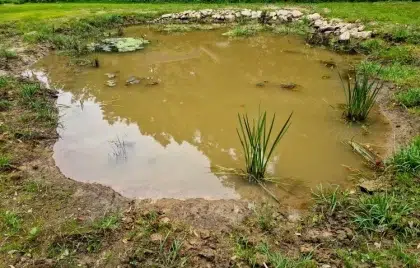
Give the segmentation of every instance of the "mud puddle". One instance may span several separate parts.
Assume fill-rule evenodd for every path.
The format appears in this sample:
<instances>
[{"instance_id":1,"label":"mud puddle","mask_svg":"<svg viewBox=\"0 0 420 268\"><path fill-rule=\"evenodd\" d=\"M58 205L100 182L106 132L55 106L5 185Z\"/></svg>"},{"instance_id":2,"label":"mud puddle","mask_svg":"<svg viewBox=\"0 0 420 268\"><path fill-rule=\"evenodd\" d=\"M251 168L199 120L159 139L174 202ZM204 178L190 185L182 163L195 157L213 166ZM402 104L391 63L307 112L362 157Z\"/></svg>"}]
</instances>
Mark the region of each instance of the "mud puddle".
<instances>
[{"instance_id":1,"label":"mud puddle","mask_svg":"<svg viewBox=\"0 0 420 268\"><path fill-rule=\"evenodd\" d=\"M344 123L340 110L331 108L343 102L344 96L337 70L345 71L351 59L321 49L309 48L299 38L262 35L246 39L230 39L222 35L220 30L167 35L154 32L142 27L134 27L127 30L127 36L144 36L152 42L145 50L136 53L116 54L98 54L100 68L71 68L67 57L56 55L47 56L37 67L47 73L51 83L63 86L63 92L58 99L62 126L58 131L61 137L54 147L54 158L58 167L69 178L80 181L100 183L111 187L123 195L132 198L181 198L234 199L241 198L258 201L271 199L264 191L242 179L214 173L214 167L244 168L244 162L236 132L237 114L246 112L251 116L256 116L260 107L270 114L276 113L278 129L290 112L294 112L290 129L281 142L269 167L271 176L280 178L282 183L268 187L282 202L298 207L304 206L312 189L321 184L351 185L350 172L347 167L364 170L361 160L343 141L351 139L370 144L380 152L385 152L384 142L389 127L376 111L363 128ZM109 79L116 85L109 87Z\"/></svg>"}]
</instances>

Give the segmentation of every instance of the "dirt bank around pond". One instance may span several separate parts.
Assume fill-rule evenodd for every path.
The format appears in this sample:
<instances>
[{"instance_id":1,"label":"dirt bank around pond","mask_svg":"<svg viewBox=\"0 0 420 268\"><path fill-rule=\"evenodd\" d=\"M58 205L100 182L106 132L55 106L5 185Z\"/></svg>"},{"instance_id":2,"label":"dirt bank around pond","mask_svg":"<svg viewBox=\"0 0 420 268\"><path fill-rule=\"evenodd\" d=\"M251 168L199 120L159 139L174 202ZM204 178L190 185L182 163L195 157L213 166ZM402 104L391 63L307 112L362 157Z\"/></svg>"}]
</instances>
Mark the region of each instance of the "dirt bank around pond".
<instances>
[{"instance_id":1,"label":"dirt bank around pond","mask_svg":"<svg viewBox=\"0 0 420 268\"><path fill-rule=\"evenodd\" d=\"M154 267L157 263L161 267L181 267L188 262L188 267L240 267L256 265L262 267L270 267L276 263L272 252L280 251L291 259L292 268L303 264L309 267L342 267L344 258L336 252L336 248L359 248L364 240L352 227L347 215L341 211L336 212L325 221L320 220L324 216L317 210L307 218L300 212L288 207L256 205L247 201L227 200L212 201L201 199L176 200L170 199L136 201L123 197L111 189L102 185L77 182L67 178L58 170L52 157L54 144L58 138L56 130L57 123L38 126L36 120L22 123L19 117L27 107L20 102L18 89L23 85L38 82L31 78L22 78L22 73L38 60L51 52L51 47L41 45L29 46L17 39L15 49L18 57L7 60L0 75L16 78L1 93L14 104L10 110L2 112L1 125L11 126L0 132L0 141L12 157L12 163L2 175L3 182L1 210L16 212L20 228L8 230L9 236L1 240L2 254L0 265L15 267L96 267ZM393 134L389 139L393 146L398 147L417 134L420 127L420 118L395 105L392 98L395 91L395 86L387 84L377 100L381 110L390 122ZM42 87L44 91L36 96L54 106L57 92ZM176 241L182 241L180 250L175 252ZM384 247L393 242L389 239L382 241ZM39 233L32 237L34 228L39 228ZM267 245L267 249L261 250L261 245ZM316 263L306 262L310 257Z\"/></svg>"}]
</instances>

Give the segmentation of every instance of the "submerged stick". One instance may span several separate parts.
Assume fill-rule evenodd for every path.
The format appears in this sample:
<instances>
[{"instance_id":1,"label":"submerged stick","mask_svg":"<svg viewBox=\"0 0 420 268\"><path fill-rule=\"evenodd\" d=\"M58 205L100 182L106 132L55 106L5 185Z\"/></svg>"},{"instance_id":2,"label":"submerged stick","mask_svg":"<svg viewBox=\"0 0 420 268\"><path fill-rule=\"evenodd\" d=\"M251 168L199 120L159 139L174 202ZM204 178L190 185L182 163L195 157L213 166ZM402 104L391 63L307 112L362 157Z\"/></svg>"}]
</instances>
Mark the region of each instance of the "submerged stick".
<instances>
[{"instance_id":1,"label":"submerged stick","mask_svg":"<svg viewBox=\"0 0 420 268\"><path fill-rule=\"evenodd\" d=\"M270 191L260 182L257 183L271 196L271 197L280 204L280 202L274 194Z\"/></svg>"}]
</instances>

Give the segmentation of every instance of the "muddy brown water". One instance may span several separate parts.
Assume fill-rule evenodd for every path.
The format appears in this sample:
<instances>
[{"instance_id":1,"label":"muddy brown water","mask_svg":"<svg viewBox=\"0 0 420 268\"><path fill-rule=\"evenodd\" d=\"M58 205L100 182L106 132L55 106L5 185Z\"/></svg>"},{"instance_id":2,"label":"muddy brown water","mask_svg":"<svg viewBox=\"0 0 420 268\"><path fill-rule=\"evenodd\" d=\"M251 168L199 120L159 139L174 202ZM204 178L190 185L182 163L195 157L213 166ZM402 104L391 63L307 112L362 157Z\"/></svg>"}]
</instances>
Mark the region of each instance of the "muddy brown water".
<instances>
[{"instance_id":1,"label":"muddy brown water","mask_svg":"<svg viewBox=\"0 0 420 268\"><path fill-rule=\"evenodd\" d=\"M269 185L270 190L284 203L300 207L306 203L312 189L321 184L334 184L347 187L352 184L351 173L347 167L363 170L363 162L344 141L351 139L370 144L380 152L386 151L384 142L389 129L388 125L375 110L364 127L348 124L341 119L341 110L332 108L343 102L344 96L337 70L344 71L354 59L338 55L322 49L308 47L301 39L294 37L281 37L267 34L245 39L231 39L220 34L224 31L202 31L179 34L162 34L143 27L131 27L126 32L127 36L144 36L152 42L144 51L121 54L97 54L101 68L78 68L70 65L67 57L51 54L36 66L48 74L49 82L61 86L63 91L58 99L62 126L58 130L61 137L54 146L54 158L58 167L69 178L80 181L100 183L111 187L123 195L132 198L187 198L269 200L269 196L259 187L239 177L215 172L214 167L244 168L244 161L236 130L238 123L236 114L247 112L252 118L257 115L259 107L277 116L276 127L280 128L290 112L294 111L291 127L280 143L269 166L270 176L280 179L280 185ZM106 73L116 73L116 87L108 87ZM139 84L124 85L129 76L142 78ZM294 90L284 89L280 84L298 84ZM326 66L325 61L335 62L337 69Z\"/></svg>"}]
</instances>

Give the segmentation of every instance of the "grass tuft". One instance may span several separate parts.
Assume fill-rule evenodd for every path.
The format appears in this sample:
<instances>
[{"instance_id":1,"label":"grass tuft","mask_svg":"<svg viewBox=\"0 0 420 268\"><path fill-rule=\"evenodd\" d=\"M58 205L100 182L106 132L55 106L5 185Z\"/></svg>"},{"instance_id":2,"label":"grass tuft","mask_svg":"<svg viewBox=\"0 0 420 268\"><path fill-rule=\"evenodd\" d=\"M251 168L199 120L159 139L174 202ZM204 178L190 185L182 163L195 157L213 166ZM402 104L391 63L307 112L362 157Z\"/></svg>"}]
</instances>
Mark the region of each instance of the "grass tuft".
<instances>
[{"instance_id":1,"label":"grass tuft","mask_svg":"<svg viewBox=\"0 0 420 268\"><path fill-rule=\"evenodd\" d=\"M264 27L258 24L259 25L246 25L238 26L232 29L225 33L223 33L224 36L235 37L247 37L255 35L259 32L265 29L264 28Z\"/></svg>"},{"instance_id":2,"label":"grass tuft","mask_svg":"<svg viewBox=\"0 0 420 268\"><path fill-rule=\"evenodd\" d=\"M371 77L368 72L364 72L359 74L355 74L347 80L347 86L340 74L341 80L345 94L346 100L346 106L345 117L350 121L364 121L367 117L374 105L379 92L383 85L376 81L370 81ZM355 81L352 84L351 80Z\"/></svg>"},{"instance_id":3,"label":"grass tuft","mask_svg":"<svg viewBox=\"0 0 420 268\"><path fill-rule=\"evenodd\" d=\"M269 145L275 121L275 113L271 121L272 122L267 122L267 115L266 112L259 114L257 121L253 120L251 122L247 114L242 115L238 114L238 118L240 127L237 131L238 136L244 152L246 165L246 173L250 182L260 183L264 180L266 173L267 166L276 146L278 145L281 139L287 131L291 123L290 121L293 113L291 113L279 132L275 137L271 145Z\"/></svg>"},{"instance_id":4,"label":"grass tuft","mask_svg":"<svg viewBox=\"0 0 420 268\"><path fill-rule=\"evenodd\" d=\"M319 185L316 190L312 192L312 195L317 205L321 207L324 213L325 212L333 213L337 210L335 209L340 209L345 207L348 203L348 196L347 192L344 192L340 191L339 186L334 187L336 188L328 187L330 188L325 188L321 185ZM326 211L323 210L325 209Z\"/></svg>"},{"instance_id":5,"label":"grass tuft","mask_svg":"<svg viewBox=\"0 0 420 268\"><path fill-rule=\"evenodd\" d=\"M420 136L418 136L413 139L411 143L404 147L403 147L393 155L393 157L388 161L388 165L392 167L397 173L409 173L413 175L420 175Z\"/></svg>"},{"instance_id":6,"label":"grass tuft","mask_svg":"<svg viewBox=\"0 0 420 268\"><path fill-rule=\"evenodd\" d=\"M15 233L21 230L22 219L21 219L19 215L18 216L15 212L7 211L3 213L0 216L3 224L10 232Z\"/></svg>"},{"instance_id":7,"label":"grass tuft","mask_svg":"<svg viewBox=\"0 0 420 268\"><path fill-rule=\"evenodd\" d=\"M25 103L32 103L34 95L40 91L40 86L37 84L24 84L21 88L21 89L20 93L21 97Z\"/></svg>"},{"instance_id":8,"label":"grass tuft","mask_svg":"<svg viewBox=\"0 0 420 268\"><path fill-rule=\"evenodd\" d=\"M420 106L420 88L411 88L405 91L401 92L399 92L396 96L397 101L406 107L409 108L417 106Z\"/></svg>"},{"instance_id":9,"label":"grass tuft","mask_svg":"<svg viewBox=\"0 0 420 268\"><path fill-rule=\"evenodd\" d=\"M11 160L9 156L5 155L0 155L0 171L5 171L9 169L10 169L12 162L11 164Z\"/></svg>"},{"instance_id":10,"label":"grass tuft","mask_svg":"<svg viewBox=\"0 0 420 268\"><path fill-rule=\"evenodd\" d=\"M411 206L402 200L397 199L394 194L382 193L383 194L378 194L360 197L356 209L354 217L354 221L360 229L370 232L376 232L383 233L392 230L405 233L409 227L406 223L406 217L410 214L413 209Z\"/></svg>"},{"instance_id":11,"label":"grass tuft","mask_svg":"<svg viewBox=\"0 0 420 268\"><path fill-rule=\"evenodd\" d=\"M110 230L114 230L119 228L120 222L120 217L115 215L109 215L111 216L106 216L98 220L94 225L95 228L105 231Z\"/></svg>"}]
</instances>

